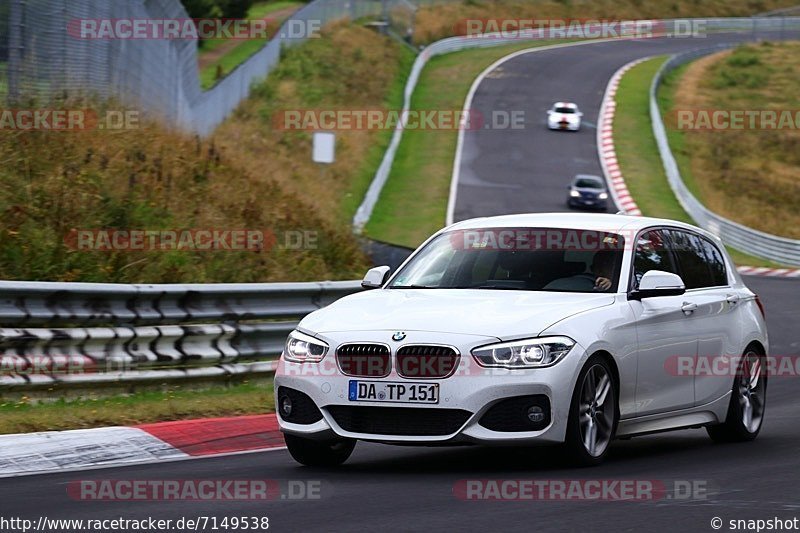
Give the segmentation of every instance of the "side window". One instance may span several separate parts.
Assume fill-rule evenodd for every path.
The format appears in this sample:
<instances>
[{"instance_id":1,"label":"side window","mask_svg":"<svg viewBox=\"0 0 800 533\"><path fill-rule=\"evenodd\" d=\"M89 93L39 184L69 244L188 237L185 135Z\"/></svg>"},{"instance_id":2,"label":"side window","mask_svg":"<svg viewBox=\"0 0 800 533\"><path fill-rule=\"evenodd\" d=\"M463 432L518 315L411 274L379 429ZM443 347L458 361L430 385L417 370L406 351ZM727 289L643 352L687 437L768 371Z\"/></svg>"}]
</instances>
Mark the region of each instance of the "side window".
<instances>
[{"instance_id":1,"label":"side window","mask_svg":"<svg viewBox=\"0 0 800 533\"><path fill-rule=\"evenodd\" d=\"M704 249L706 258L710 268L713 282L713 286L723 286L728 285L727 273L724 259L721 252L717 246L708 239L703 238L702 242Z\"/></svg>"},{"instance_id":2,"label":"side window","mask_svg":"<svg viewBox=\"0 0 800 533\"><path fill-rule=\"evenodd\" d=\"M650 270L658 270L673 273L677 273L677 269L667 248L663 230L651 230L640 235L637 239L633 262L634 264L634 274L635 286L637 287L643 275Z\"/></svg>"},{"instance_id":3,"label":"side window","mask_svg":"<svg viewBox=\"0 0 800 533\"><path fill-rule=\"evenodd\" d=\"M672 248L677 258L681 274L687 289L693 289L713 286L715 285L706 255L705 247L702 238L694 234L679 230L670 230L669 232Z\"/></svg>"}]
</instances>

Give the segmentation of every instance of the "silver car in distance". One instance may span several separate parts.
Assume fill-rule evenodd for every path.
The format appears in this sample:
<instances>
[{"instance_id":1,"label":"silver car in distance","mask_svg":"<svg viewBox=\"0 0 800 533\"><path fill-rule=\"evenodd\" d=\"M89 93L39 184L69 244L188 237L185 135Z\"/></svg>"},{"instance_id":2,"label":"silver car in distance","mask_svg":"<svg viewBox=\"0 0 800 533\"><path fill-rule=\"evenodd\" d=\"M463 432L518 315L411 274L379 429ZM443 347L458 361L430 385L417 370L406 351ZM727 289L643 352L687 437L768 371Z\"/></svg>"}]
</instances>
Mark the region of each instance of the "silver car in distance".
<instances>
[{"instance_id":1,"label":"silver car in distance","mask_svg":"<svg viewBox=\"0 0 800 533\"><path fill-rule=\"evenodd\" d=\"M371 269L362 283L367 290L344 298L305 317L286 341L275 379L277 415L291 455L304 465L338 465L347 460L358 440L400 444L514 444L561 443L575 464L592 465L602 462L613 439L682 428L705 428L714 441L746 441L756 438L764 418L767 380L765 359L769 348L763 310L757 296L746 287L718 238L698 228L677 221L616 215L560 213L501 216L464 221L441 230L426 241L392 276L387 266Z\"/></svg>"}]
</instances>

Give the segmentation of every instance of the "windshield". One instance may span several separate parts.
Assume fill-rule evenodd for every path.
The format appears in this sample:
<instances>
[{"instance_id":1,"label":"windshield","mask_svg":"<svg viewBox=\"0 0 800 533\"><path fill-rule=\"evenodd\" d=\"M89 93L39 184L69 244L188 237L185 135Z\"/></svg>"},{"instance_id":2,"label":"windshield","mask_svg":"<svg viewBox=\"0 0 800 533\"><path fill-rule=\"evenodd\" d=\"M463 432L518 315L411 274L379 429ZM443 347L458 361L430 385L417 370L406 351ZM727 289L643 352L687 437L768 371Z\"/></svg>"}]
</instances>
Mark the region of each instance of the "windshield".
<instances>
[{"instance_id":1,"label":"windshield","mask_svg":"<svg viewBox=\"0 0 800 533\"><path fill-rule=\"evenodd\" d=\"M603 183L597 179L589 178L577 178L574 183L574 186L578 188L603 189L604 187Z\"/></svg>"},{"instance_id":2,"label":"windshield","mask_svg":"<svg viewBox=\"0 0 800 533\"><path fill-rule=\"evenodd\" d=\"M442 289L480 289L579 292L615 292L617 288L625 240L620 235L598 231L538 228L489 228L474 230L458 230L440 235L424 247L395 277L388 288L392 289L411 288Z\"/></svg>"},{"instance_id":3,"label":"windshield","mask_svg":"<svg viewBox=\"0 0 800 533\"><path fill-rule=\"evenodd\" d=\"M556 112L564 114L571 114L576 112L576 109L568 107L556 107L555 110Z\"/></svg>"}]
</instances>

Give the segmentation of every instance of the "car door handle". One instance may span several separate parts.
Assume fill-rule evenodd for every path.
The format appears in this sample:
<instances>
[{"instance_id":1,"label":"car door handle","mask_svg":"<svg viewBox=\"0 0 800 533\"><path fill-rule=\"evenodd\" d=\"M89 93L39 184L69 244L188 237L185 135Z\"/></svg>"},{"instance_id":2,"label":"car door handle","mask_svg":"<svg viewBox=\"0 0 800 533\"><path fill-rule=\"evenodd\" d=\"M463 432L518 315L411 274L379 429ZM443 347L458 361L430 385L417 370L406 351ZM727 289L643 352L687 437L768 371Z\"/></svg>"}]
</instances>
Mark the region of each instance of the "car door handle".
<instances>
[{"instance_id":1,"label":"car door handle","mask_svg":"<svg viewBox=\"0 0 800 533\"><path fill-rule=\"evenodd\" d=\"M686 302L684 302L681 307L681 309L686 315L693 313L698 307L696 303Z\"/></svg>"},{"instance_id":2,"label":"car door handle","mask_svg":"<svg viewBox=\"0 0 800 533\"><path fill-rule=\"evenodd\" d=\"M738 303L740 299L741 298L737 295L733 294L730 294L726 296L726 300L729 304L734 305Z\"/></svg>"}]
</instances>

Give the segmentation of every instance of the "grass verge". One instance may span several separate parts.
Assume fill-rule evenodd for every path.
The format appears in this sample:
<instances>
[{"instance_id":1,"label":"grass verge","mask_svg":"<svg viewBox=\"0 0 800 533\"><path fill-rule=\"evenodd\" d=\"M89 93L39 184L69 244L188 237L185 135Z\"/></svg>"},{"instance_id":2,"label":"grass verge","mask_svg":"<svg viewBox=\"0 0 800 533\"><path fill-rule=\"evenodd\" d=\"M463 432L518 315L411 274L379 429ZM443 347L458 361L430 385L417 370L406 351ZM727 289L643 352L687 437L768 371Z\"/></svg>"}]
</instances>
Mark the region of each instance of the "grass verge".
<instances>
[{"instance_id":1,"label":"grass verge","mask_svg":"<svg viewBox=\"0 0 800 533\"><path fill-rule=\"evenodd\" d=\"M353 176L350 185L342 198L341 209L345 219L342 221L350 224L368 189L391 141L393 130L386 129L376 132L375 140L370 144L364 160L357 171ZM399 52L399 68L384 101L384 109L395 110L402 109L404 96L404 91L407 79L416 57L410 49L402 47Z\"/></svg>"},{"instance_id":2,"label":"grass verge","mask_svg":"<svg viewBox=\"0 0 800 533\"><path fill-rule=\"evenodd\" d=\"M800 173L800 132L795 117L800 101L796 88L800 83L800 64L797 60L800 49L799 42L775 43L765 42L761 44L744 46L692 62L670 79L664 89L663 110L680 168L690 187L710 210L742 224L772 234L800 240L800 183L797 178ZM745 111L757 113L764 120L744 120L738 127L732 119L729 126L724 120L717 129L703 128L701 115L710 116L709 109L722 112ZM694 112L697 127L678 128L675 118L679 109ZM787 120L770 125L765 115L768 111Z\"/></svg>"},{"instance_id":3,"label":"grass verge","mask_svg":"<svg viewBox=\"0 0 800 533\"><path fill-rule=\"evenodd\" d=\"M366 235L381 241L413 248L444 225L458 132L454 130L409 130L404 133L389 177L365 231ZM423 70L412 98L411 107L415 110L462 110L469 90L476 77L493 62L515 51L554 44L548 40L537 43L528 42L486 49L470 50L434 57Z\"/></svg>"},{"instance_id":4,"label":"grass verge","mask_svg":"<svg viewBox=\"0 0 800 533\"><path fill-rule=\"evenodd\" d=\"M0 399L0 434L6 434L91 428L118 425L129 425L205 417L215 417L263 414L274 411L273 384L242 383L225 388L217 388L206 390L185 390L175 384L166 391L141 392L129 395L68 401L64 400L47 403L34 403L26 398L16 401Z\"/></svg>"},{"instance_id":5,"label":"grass verge","mask_svg":"<svg viewBox=\"0 0 800 533\"><path fill-rule=\"evenodd\" d=\"M678 220L690 223L694 223L680 205L668 184L652 129L649 111L649 88L652 80L658 69L667 57L661 56L642 63L628 71L622 78L616 97L617 104L614 121L614 139L617 158L628 188L644 215ZM775 263L748 255L735 249L728 248L734 262L740 265L778 267ZM658 95L660 104L669 107L672 97L667 90ZM675 150L674 140L670 136L670 145ZM675 71L678 77L681 71Z\"/></svg>"},{"instance_id":6,"label":"grass verge","mask_svg":"<svg viewBox=\"0 0 800 533\"><path fill-rule=\"evenodd\" d=\"M280 128L281 112L288 110L374 109L399 109L402 105L402 90L414 57L411 51L394 41L363 27L340 24L324 29L322 39L311 39L302 46L289 49L267 81L254 87L252 98L239 107L233 119L219 128L217 137L224 140L224 148L254 174L269 173L300 198L307 198L315 204L314 213L349 231L354 213L368 188L391 136L391 132L373 129L339 129L336 133L336 162L331 165L317 165L311 161L312 132Z\"/></svg>"}]
</instances>

